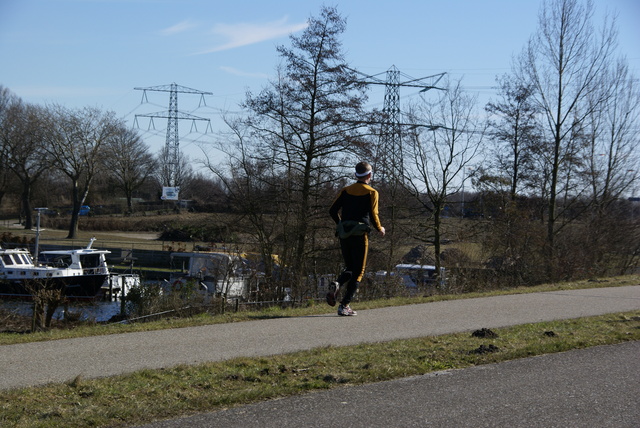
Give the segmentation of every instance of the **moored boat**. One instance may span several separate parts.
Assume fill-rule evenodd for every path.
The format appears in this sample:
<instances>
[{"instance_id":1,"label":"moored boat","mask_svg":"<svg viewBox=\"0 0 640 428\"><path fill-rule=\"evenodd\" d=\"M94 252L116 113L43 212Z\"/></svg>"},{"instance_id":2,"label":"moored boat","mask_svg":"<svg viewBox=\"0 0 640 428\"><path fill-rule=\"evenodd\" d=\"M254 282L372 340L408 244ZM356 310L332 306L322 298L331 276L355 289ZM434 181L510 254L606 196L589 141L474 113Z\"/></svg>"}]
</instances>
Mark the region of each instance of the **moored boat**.
<instances>
[{"instance_id":1,"label":"moored boat","mask_svg":"<svg viewBox=\"0 0 640 428\"><path fill-rule=\"evenodd\" d=\"M0 247L0 299L32 299L32 290L43 288L62 291L62 295L69 300L94 300L100 296L102 287L109 275L109 271L106 260L106 255L111 251L91 248L95 238L92 238L86 248L67 250L55 250L43 251L39 253L39 260L35 260L27 248L4 249Z\"/></svg>"}]
</instances>

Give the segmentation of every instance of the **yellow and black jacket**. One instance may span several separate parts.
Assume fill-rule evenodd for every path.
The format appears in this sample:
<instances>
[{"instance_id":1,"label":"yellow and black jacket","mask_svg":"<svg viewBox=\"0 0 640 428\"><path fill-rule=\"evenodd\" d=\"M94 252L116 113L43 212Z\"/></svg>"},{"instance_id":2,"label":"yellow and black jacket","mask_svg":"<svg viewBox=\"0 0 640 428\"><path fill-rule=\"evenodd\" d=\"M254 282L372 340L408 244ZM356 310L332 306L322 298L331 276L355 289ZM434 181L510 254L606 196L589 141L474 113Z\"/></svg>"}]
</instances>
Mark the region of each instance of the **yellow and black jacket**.
<instances>
[{"instance_id":1,"label":"yellow and black jacket","mask_svg":"<svg viewBox=\"0 0 640 428\"><path fill-rule=\"evenodd\" d=\"M359 181L346 187L341 190L329 210L332 219L338 224L342 221L351 221L363 223L378 230L382 229L378 214L378 192L369 185Z\"/></svg>"}]
</instances>

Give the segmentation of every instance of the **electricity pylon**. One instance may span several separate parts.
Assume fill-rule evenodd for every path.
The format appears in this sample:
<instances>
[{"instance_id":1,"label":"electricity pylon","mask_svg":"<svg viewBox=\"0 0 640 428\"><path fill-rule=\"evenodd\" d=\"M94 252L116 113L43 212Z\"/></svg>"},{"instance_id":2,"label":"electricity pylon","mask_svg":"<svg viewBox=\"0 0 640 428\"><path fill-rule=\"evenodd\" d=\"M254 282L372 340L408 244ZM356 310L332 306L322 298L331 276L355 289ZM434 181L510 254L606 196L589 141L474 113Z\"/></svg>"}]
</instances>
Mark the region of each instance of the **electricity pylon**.
<instances>
[{"instance_id":1,"label":"electricity pylon","mask_svg":"<svg viewBox=\"0 0 640 428\"><path fill-rule=\"evenodd\" d=\"M170 96L169 103L169 110L167 111L148 114L135 114L135 121L137 125L137 117L149 117L152 124L154 118L166 118L168 122L167 126L165 159L167 172L167 181L166 185L170 187L179 187L180 173L179 139L178 126L178 121L186 119L193 121L192 128L195 126L195 120L207 121L207 130L211 128L210 119L203 118L186 113L178 111L178 93L199 94L201 97L200 104L205 103L204 95L212 95L212 93L177 85L175 82L169 85L163 85L143 88L135 86L134 90L143 90L142 102L148 101L146 91L169 92Z\"/></svg>"},{"instance_id":2,"label":"electricity pylon","mask_svg":"<svg viewBox=\"0 0 640 428\"><path fill-rule=\"evenodd\" d=\"M386 73L386 81L371 75L366 75L356 70L357 73L363 76L362 82L368 84L385 85L384 105L383 105L380 138L378 147L374 157L374 169L378 171L376 175L378 180L385 181L401 179L404 172L404 159L401 128L402 124L400 120L401 113L400 108L400 87L407 87L419 88L421 93L433 89L443 89L436 86L446 73L441 73L416 79L402 73L393 65ZM410 80L400 82L401 75ZM430 82L425 81L430 78Z\"/></svg>"}]
</instances>

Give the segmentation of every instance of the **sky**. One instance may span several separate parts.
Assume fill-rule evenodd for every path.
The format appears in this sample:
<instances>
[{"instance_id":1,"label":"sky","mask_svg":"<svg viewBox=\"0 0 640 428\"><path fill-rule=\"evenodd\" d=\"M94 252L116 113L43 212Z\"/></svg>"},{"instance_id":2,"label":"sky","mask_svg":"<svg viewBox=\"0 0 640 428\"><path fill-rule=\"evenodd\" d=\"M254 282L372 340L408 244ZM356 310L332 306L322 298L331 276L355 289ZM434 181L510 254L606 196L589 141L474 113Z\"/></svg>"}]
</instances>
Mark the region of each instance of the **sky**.
<instances>
[{"instance_id":1,"label":"sky","mask_svg":"<svg viewBox=\"0 0 640 428\"><path fill-rule=\"evenodd\" d=\"M495 77L509 71L513 56L519 53L537 28L541 0L395 0L391 2L373 2L369 0L337 0L333 2L310 0L0 0L0 83L26 102L43 105L57 104L72 108L95 107L114 112L137 129L155 154L166 144L166 119L150 120L137 115L167 112L169 103L169 93L148 91L143 103L143 91L134 89L175 84L213 94L202 97L191 94L178 94L178 110L212 121L210 130L203 121L179 121L180 149L194 161L203 157L203 149L211 153L212 144L224 129L221 114L237 112L248 90L256 93L268 85L280 60L276 50L277 46L289 46L289 36L303 31L308 17L319 16L322 5L335 6L348 23L342 39L347 61L360 72L385 80L385 72L394 65L402 74L401 81L445 72L453 79L461 79L467 90L477 94L482 105L495 96ZM640 0L593 0L596 9L595 26L601 25L605 13L618 13L619 53L625 55L635 75L640 75ZM369 108L382 108L385 87L373 84L369 93ZM401 105L417 95L417 89L401 89Z\"/></svg>"}]
</instances>

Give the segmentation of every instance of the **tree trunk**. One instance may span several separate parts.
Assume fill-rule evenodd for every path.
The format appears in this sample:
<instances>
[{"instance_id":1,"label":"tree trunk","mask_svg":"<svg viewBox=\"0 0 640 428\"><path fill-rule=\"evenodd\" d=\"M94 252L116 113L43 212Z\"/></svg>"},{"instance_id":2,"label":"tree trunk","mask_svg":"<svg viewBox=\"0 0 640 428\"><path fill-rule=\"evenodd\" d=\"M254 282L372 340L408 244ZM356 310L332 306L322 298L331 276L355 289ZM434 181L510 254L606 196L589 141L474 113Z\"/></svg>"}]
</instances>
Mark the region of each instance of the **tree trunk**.
<instances>
[{"instance_id":1,"label":"tree trunk","mask_svg":"<svg viewBox=\"0 0 640 428\"><path fill-rule=\"evenodd\" d=\"M21 197L22 197L22 204L25 215L25 230L31 230L33 227L33 221L32 210L30 200L30 185L23 182L23 189Z\"/></svg>"},{"instance_id":2,"label":"tree trunk","mask_svg":"<svg viewBox=\"0 0 640 428\"><path fill-rule=\"evenodd\" d=\"M74 239L77 237L78 227L79 213L82 201L80 199L77 179L74 178L72 183L73 187L73 192L72 190L73 198L73 205L69 227L69 231L67 239Z\"/></svg>"}]
</instances>

